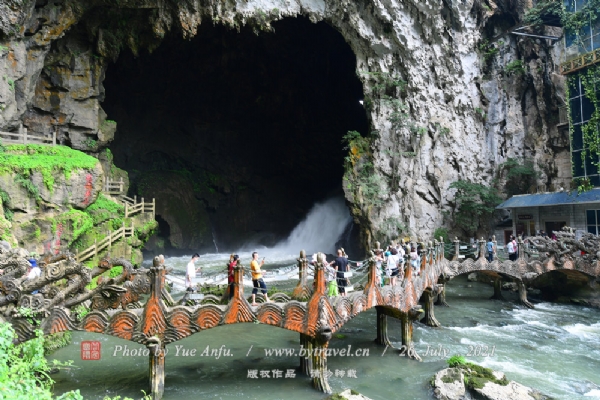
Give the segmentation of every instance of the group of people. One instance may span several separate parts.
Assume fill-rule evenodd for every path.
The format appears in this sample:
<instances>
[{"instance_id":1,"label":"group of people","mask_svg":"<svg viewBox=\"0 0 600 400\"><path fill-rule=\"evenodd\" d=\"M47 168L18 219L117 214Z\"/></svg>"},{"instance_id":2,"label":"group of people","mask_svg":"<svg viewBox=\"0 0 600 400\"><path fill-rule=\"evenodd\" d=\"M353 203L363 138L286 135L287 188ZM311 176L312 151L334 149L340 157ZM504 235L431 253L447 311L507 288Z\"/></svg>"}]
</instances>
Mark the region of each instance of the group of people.
<instances>
[{"instance_id":1,"label":"group of people","mask_svg":"<svg viewBox=\"0 0 600 400\"><path fill-rule=\"evenodd\" d=\"M346 288L351 284L345 273L350 272L350 264L348 260L348 257L343 248L339 248L336 253L336 258L332 262L328 262L324 253L323 256L323 260L327 291L327 295L330 297L338 296L339 295L346 296ZM310 264L315 265L317 261L317 253L314 253Z\"/></svg>"},{"instance_id":2,"label":"group of people","mask_svg":"<svg viewBox=\"0 0 600 400\"><path fill-rule=\"evenodd\" d=\"M510 235L508 242L506 244L506 250L511 261L516 261L518 257L518 245L514 235ZM493 242L491 236L486 243L487 257L486 257L489 262L492 262L497 254L497 248L495 243Z\"/></svg>"},{"instance_id":3,"label":"group of people","mask_svg":"<svg viewBox=\"0 0 600 400\"><path fill-rule=\"evenodd\" d=\"M385 252L381 249L376 249L375 254L376 266L378 271L376 284L383 286L386 277L392 286L395 286L398 278L403 280L405 273L405 266L409 265L413 270L415 275L419 276L421 258L417 246L406 243L406 245L403 240L398 243L389 245Z\"/></svg>"},{"instance_id":4,"label":"group of people","mask_svg":"<svg viewBox=\"0 0 600 400\"><path fill-rule=\"evenodd\" d=\"M261 267L264 265L265 257L259 262L259 257L257 252L252 252L252 260L250 264L253 285L252 298L252 306L256 306L256 295L260 289L264 296L267 302L269 302L266 285L263 279L263 275L264 271L261 271ZM196 268L195 263L199 258L199 254L195 253L192 257L186 268L186 277L185 281L186 285L186 290L193 291L193 280L195 277L197 272L201 272L202 268L200 267ZM233 296L234 290L234 270L239 261L239 255L235 254L231 254L227 267L228 287L228 293L230 300Z\"/></svg>"}]
</instances>

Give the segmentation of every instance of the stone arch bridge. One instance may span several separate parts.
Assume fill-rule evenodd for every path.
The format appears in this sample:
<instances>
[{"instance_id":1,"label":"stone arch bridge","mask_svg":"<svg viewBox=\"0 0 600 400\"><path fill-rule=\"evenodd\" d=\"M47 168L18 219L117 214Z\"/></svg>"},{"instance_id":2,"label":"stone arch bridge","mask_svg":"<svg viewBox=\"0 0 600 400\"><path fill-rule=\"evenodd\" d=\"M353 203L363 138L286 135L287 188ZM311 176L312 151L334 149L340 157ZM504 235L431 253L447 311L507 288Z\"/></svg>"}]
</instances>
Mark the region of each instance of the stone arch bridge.
<instances>
[{"instance_id":1,"label":"stone arch bridge","mask_svg":"<svg viewBox=\"0 0 600 400\"><path fill-rule=\"evenodd\" d=\"M76 330L106 334L142 344L149 349L151 390L153 398L161 399L164 389L165 350L166 345L208 329L227 324L258 322L300 333L300 342L311 356L299 359L301 371L311 377L313 386L324 392L330 392L327 376L327 348L334 333L355 316L375 306L377 313L377 343L391 346L387 333L387 316L400 319L402 344L409 349L413 348L412 338L413 322L418 319L430 326L440 326L434 315L434 304L445 305L444 284L454 277L468 272L479 271L515 279L519 284L521 301L530 307L523 282L555 269L575 270L595 278L600 277L600 244L595 237L585 237L580 241L574 240L572 233L565 232L556 243L544 238L533 238L531 242L544 258L528 261L524 243L519 241L519 258L515 261L489 262L484 258L485 242L480 240L480 258L458 261L458 240L454 260L445 259L443 243L435 241L423 246L419 275L413 274L412 268L407 268L404 277L394 286L379 287L376 283L376 264L373 256L369 261L367 282L363 290L332 298L326 296L324 268L320 255L315 266L314 282L307 281L308 261L303 250L298 260L299 280L291 298L283 294L275 294L272 302L251 306L243 294L243 265L235 268L234 295L227 305L220 304L216 296L207 296L198 306L176 305L165 289L166 269L163 256L156 256L150 269L133 269L128 261L119 259L103 260L92 270L76 262L70 253L47 259L43 276L32 280L24 278L27 262L14 251L0 253L0 264L5 271L0 277L0 310L16 330L19 342L33 337L35 329L41 328L46 334ZM100 280L94 290L84 288L93 278L116 266L123 266L123 272L115 278ZM81 318L72 308L87 301L92 311ZM20 313L23 308L29 308L37 321ZM407 355L418 359L417 353L408 351ZM142 305L139 300L149 294L148 300ZM581 251L585 251L583 256L576 256Z\"/></svg>"}]
</instances>

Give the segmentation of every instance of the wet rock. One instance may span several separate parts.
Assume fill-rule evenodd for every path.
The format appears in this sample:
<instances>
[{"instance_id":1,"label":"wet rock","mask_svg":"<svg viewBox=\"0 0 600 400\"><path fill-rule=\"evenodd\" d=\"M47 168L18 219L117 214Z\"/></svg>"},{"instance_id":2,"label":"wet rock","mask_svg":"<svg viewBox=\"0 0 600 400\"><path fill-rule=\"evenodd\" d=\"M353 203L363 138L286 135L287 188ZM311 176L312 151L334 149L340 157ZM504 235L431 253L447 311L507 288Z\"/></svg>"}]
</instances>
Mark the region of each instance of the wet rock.
<instances>
[{"instance_id":1,"label":"wet rock","mask_svg":"<svg viewBox=\"0 0 600 400\"><path fill-rule=\"evenodd\" d=\"M335 394L327 398L327 400L371 400L371 399L351 389L347 389L337 394Z\"/></svg>"},{"instance_id":2,"label":"wet rock","mask_svg":"<svg viewBox=\"0 0 600 400\"><path fill-rule=\"evenodd\" d=\"M483 397L484 399L495 400L539 400L550 399L550 398L533 389L513 381L510 381L506 386L500 385L492 382L488 382L481 388L474 389L476 393Z\"/></svg>"},{"instance_id":3,"label":"wet rock","mask_svg":"<svg viewBox=\"0 0 600 400\"><path fill-rule=\"evenodd\" d=\"M514 292L518 290L518 287L516 283L512 282L506 282L502 284L502 290L510 290Z\"/></svg>"},{"instance_id":4,"label":"wet rock","mask_svg":"<svg viewBox=\"0 0 600 400\"><path fill-rule=\"evenodd\" d=\"M464 376L462 370L459 368L448 368L438 372L435 376L433 384L434 390L434 395L436 399L445 400L459 400L464 398L466 390L464 383Z\"/></svg>"},{"instance_id":5,"label":"wet rock","mask_svg":"<svg viewBox=\"0 0 600 400\"><path fill-rule=\"evenodd\" d=\"M467 276L468 281L473 282L477 282L478 280L478 274L475 272L468 274L468 278Z\"/></svg>"}]
</instances>

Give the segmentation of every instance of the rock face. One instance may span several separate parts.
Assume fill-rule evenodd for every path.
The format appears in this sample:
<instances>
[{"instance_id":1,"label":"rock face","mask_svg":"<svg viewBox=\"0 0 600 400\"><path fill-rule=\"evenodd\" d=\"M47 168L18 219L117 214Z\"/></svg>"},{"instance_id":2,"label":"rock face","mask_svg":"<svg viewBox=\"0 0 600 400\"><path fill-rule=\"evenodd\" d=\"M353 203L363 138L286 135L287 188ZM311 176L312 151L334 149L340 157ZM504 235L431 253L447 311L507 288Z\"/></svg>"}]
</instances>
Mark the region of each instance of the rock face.
<instances>
[{"instance_id":1,"label":"rock face","mask_svg":"<svg viewBox=\"0 0 600 400\"><path fill-rule=\"evenodd\" d=\"M271 22L288 17L307 16L312 22L325 21L340 32L356 55L358 75L363 84L365 105L373 134L369 140L369 192L345 185L346 197L368 244L383 232L390 237L400 232L429 234L445 223L443 213L454 210L454 192L448 186L460 178L487 185L495 177L499 165L509 157L530 159L543 166L537 187L570 186L569 134L557 130L555 117L565 82L555 71L557 54L543 42L504 33L516 26L530 1L387 0L369 4L346 0L300 0L284 3L275 0L220 2L152 0L118 2L71 0L48 2L22 2L10 0L0 4L0 130L16 130L21 122L32 132L47 133L57 130L59 142L94 153L119 135L118 124L107 120L101 104L104 98L103 80L110 64L126 46L136 54L142 49L154 50L168 31L178 31L185 40L195 36L201 23L222 24L229 27L251 26L257 34L271 30ZM506 66L515 61L522 61L522 71L507 70ZM375 196L377 201L365 201Z\"/></svg>"}]
</instances>

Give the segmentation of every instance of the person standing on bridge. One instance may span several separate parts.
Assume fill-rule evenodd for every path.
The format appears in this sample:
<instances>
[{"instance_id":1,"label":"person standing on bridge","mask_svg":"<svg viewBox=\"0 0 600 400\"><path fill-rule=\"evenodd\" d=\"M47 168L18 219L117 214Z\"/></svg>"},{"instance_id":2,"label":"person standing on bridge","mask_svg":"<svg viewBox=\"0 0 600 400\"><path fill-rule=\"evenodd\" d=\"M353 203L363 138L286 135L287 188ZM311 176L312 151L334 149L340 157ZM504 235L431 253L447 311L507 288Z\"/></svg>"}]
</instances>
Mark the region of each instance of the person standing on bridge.
<instances>
[{"instance_id":1,"label":"person standing on bridge","mask_svg":"<svg viewBox=\"0 0 600 400\"><path fill-rule=\"evenodd\" d=\"M345 289L347 285L347 279L344 274L346 272L350 272L350 266L349 268L348 258L344 257L344 253L341 249L337 249L337 256L334 262L337 268L337 279L338 287L339 291L342 296L346 296L346 292Z\"/></svg>"},{"instance_id":2,"label":"person standing on bridge","mask_svg":"<svg viewBox=\"0 0 600 400\"><path fill-rule=\"evenodd\" d=\"M258 258L258 253L253 251L252 256L252 260L250 264L253 285L252 298L252 306L257 306L255 301L255 297L258 292L259 286L264 296L265 296L266 302L270 301L267 294L267 288L265 282L264 282L262 273L260 268L264 265L264 256L259 265Z\"/></svg>"},{"instance_id":3,"label":"person standing on bridge","mask_svg":"<svg viewBox=\"0 0 600 400\"><path fill-rule=\"evenodd\" d=\"M239 259L239 255L236 254L231 256L230 261L228 265L228 280L229 298L230 300L233 296L234 292L234 269L237 265L237 263Z\"/></svg>"},{"instance_id":4,"label":"person standing on bridge","mask_svg":"<svg viewBox=\"0 0 600 400\"><path fill-rule=\"evenodd\" d=\"M487 260L491 263L494 259L494 255L496 252L494 242L493 243L491 236L486 244L486 246L488 254Z\"/></svg>"},{"instance_id":5,"label":"person standing on bridge","mask_svg":"<svg viewBox=\"0 0 600 400\"><path fill-rule=\"evenodd\" d=\"M190 261L187 265L186 270L186 276L185 280L186 284L186 290L191 291L193 291L193 280L196 276L196 272L197 272L201 271L201 267L196 268L195 266L195 262L199 259L199 255L198 253L194 253Z\"/></svg>"}]
</instances>

